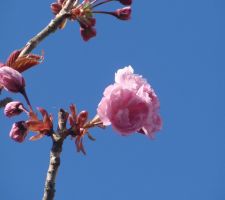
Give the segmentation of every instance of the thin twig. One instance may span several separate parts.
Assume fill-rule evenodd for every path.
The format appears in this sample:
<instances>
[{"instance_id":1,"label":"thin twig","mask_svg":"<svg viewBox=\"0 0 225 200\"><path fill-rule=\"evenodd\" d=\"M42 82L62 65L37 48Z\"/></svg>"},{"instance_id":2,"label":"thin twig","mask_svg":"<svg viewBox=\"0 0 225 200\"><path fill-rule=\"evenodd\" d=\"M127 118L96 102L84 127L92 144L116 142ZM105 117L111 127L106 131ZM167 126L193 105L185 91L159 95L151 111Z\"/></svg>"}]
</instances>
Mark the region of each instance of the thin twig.
<instances>
[{"instance_id":1,"label":"thin twig","mask_svg":"<svg viewBox=\"0 0 225 200\"><path fill-rule=\"evenodd\" d=\"M76 0L68 0L62 10L56 16L53 20L51 20L49 24L42 30L36 35L31 39L30 39L21 52L19 56L20 57L31 52L39 43L49 35L57 30L59 26L62 22L68 18L69 14L70 11L74 4Z\"/></svg>"}]
</instances>

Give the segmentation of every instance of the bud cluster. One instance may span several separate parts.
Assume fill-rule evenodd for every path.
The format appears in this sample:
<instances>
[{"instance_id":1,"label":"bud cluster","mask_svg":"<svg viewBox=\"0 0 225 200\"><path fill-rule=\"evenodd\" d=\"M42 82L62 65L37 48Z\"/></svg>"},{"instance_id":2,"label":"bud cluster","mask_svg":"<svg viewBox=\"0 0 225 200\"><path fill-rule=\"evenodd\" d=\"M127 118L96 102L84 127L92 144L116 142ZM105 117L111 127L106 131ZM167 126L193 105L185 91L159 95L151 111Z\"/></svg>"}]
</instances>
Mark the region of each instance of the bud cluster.
<instances>
[{"instance_id":1,"label":"bud cluster","mask_svg":"<svg viewBox=\"0 0 225 200\"><path fill-rule=\"evenodd\" d=\"M92 121L88 121L88 111L81 111L78 115L77 113L75 105L72 104L70 107L70 114L66 112L66 117L69 121L70 127L61 133L55 133L53 129L53 119L52 115L48 113L45 109L37 107L37 110L41 113L42 119L39 119L37 114L32 110L28 110L21 102L17 101L12 101L5 106L4 113L7 117L14 117L24 112L27 114L28 118L26 121L19 121L13 124L9 135L12 139L19 143L23 142L28 134L28 132L33 132L37 134L30 137L28 140L35 141L44 137L45 136L51 136L54 134L61 134L60 136L65 138L70 135L75 141L75 144L78 152L83 152L81 153L86 154L85 150L83 146L83 138L86 134L90 140L95 140L89 132L89 129L96 126L103 128L102 123L98 117L95 117Z\"/></svg>"},{"instance_id":2,"label":"bud cluster","mask_svg":"<svg viewBox=\"0 0 225 200\"><path fill-rule=\"evenodd\" d=\"M5 106L4 113L7 117L14 117L24 112L28 115L28 120L24 121L20 121L13 124L10 133L10 137L17 142L21 142L20 143L24 141L29 131L35 132L38 134L36 135L31 137L30 140L36 140L41 138L46 135L48 135L52 132L53 124L52 116L48 114L46 110L42 108L37 108L41 114L42 116L42 120L39 120L37 114L34 113L33 110L28 110L21 102L17 101L12 101Z\"/></svg>"},{"instance_id":3,"label":"bud cluster","mask_svg":"<svg viewBox=\"0 0 225 200\"><path fill-rule=\"evenodd\" d=\"M132 0L116 0L117 1L126 7L121 8L114 11L102 11L96 10L96 8L103 4L109 3L115 1L115 0L83 0L82 2L76 1L71 10L69 19L73 21L78 21L78 22L80 26L80 32L82 37L84 41L87 41L92 38L96 36L96 30L95 28L96 20L93 15L96 14L105 14L113 16L121 20L129 20L131 15L131 9L130 5L132 4ZM60 13L60 12L63 8L65 4L66 0L58 0L58 1L51 4L51 9L53 14L56 15ZM66 24L66 20L65 20L60 24L59 28L63 28Z\"/></svg>"},{"instance_id":4,"label":"bud cluster","mask_svg":"<svg viewBox=\"0 0 225 200\"><path fill-rule=\"evenodd\" d=\"M90 121L88 121L88 112L86 111L81 111L78 115L76 108L74 104L73 103L70 107L70 112L68 119L69 117L69 123L71 127L70 130L69 134L71 135L72 139L76 140L75 141L75 144L78 152L83 152L81 153L86 154L83 144L83 138L86 134L87 135L89 139L93 141L95 140L89 132L89 128L91 128L97 126L103 128L103 127L102 123L98 117Z\"/></svg>"}]
</instances>

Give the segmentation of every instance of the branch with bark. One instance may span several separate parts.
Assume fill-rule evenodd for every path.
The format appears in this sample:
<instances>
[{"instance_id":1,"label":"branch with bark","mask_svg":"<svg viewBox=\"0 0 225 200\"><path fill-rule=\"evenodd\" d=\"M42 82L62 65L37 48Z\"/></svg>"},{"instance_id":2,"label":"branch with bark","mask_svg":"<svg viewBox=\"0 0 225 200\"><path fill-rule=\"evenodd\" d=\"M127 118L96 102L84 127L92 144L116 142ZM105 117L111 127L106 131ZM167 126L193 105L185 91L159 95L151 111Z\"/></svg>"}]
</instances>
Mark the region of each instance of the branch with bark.
<instances>
[{"instance_id":1,"label":"branch with bark","mask_svg":"<svg viewBox=\"0 0 225 200\"><path fill-rule=\"evenodd\" d=\"M19 56L20 57L29 53L44 39L52 33L54 33L59 27L62 22L69 17L70 17L70 13L71 9L76 1L77 0L68 0L67 2L66 0L65 6L63 6L62 10L58 13L54 19L50 21L50 22L47 26L31 39L30 39L21 52Z\"/></svg>"},{"instance_id":2,"label":"branch with bark","mask_svg":"<svg viewBox=\"0 0 225 200\"><path fill-rule=\"evenodd\" d=\"M60 166L60 157L64 140L65 139L67 134L65 133L67 132L66 127L66 123L67 121L66 112L62 109L61 108L58 114L58 132L54 133L51 135L52 141L52 146L50 154L50 157L49 166L46 178L44 192L43 199L41 200L52 200L54 199L55 191L55 186L56 178L59 166Z\"/></svg>"}]
</instances>

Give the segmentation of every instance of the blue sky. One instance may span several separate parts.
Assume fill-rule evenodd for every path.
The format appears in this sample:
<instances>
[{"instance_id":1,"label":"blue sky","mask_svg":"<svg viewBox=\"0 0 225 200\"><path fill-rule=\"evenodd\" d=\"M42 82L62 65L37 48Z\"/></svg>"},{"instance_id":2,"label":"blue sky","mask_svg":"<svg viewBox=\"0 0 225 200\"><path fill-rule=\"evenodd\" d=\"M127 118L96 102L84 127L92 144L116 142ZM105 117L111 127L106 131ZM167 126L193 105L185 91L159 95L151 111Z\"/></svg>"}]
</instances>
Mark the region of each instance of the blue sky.
<instances>
[{"instance_id":1,"label":"blue sky","mask_svg":"<svg viewBox=\"0 0 225 200\"><path fill-rule=\"evenodd\" d=\"M161 103L161 114L163 118L163 129L156 136L156 140L151 140L137 133L129 137L122 137L115 133L110 127L105 130L95 129L91 133L97 138L96 142L85 140L87 156L76 153L74 142L69 139L65 142L62 157L62 161L57 179L56 194L56 199L74 200L78 199L83 200L93 199L100 200L138 200L163 200L167 199L176 200L225 200L225 194L225 89L225 71L224 67L225 41L225 0L162 0L154 1L134 0L132 20L128 22L120 21L108 16L97 16L97 37L86 43L82 41L77 24L71 23L62 31L57 32L45 40L34 52L39 54L43 48L45 52L45 61L37 67L24 73L27 85L27 91L33 106L40 106L45 108L57 118L57 112L60 107L67 109L70 103L75 103L79 110L87 109L91 117L95 115L97 106L102 96L102 92L107 85L113 83L115 70L127 65L132 65L136 73L141 74L150 82L158 95ZM7 120L1 110L0 150L1 154L0 175L0 194L2 200L22 200L41 199L48 164L51 141L47 137L39 141L33 142L26 141L22 144L17 144L7 136L13 122L24 119L24 116ZM1 26L0 49L0 60L4 61L10 52L23 46L30 38L44 27L52 17L49 6L52 1L48 0L44 1L13 0L1 2L0 22ZM20 96L4 92L2 96L10 96L16 99L23 100ZM111 9L118 8L120 4L115 4Z\"/></svg>"}]
</instances>

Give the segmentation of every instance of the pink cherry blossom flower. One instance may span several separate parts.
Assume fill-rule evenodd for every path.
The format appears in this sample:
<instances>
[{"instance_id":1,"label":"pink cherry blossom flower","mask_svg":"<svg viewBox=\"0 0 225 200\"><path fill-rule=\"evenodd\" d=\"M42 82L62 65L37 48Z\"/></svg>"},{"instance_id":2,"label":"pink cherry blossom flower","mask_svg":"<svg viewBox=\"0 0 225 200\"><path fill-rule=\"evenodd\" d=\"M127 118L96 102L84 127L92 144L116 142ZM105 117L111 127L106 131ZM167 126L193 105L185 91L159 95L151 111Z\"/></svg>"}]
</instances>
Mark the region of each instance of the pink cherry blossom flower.
<instances>
[{"instance_id":1,"label":"pink cherry blossom flower","mask_svg":"<svg viewBox=\"0 0 225 200\"><path fill-rule=\"evenodd\" d=\"M4 114L8 117L12 117L18 115L24 111L27 113L29 112L24 108L24 107L22 103L18 101L11 101L13 102L8 102L10 103L6 104L4 111Z\"/></svg>"},{"instance_id":2,"label":"pink cherry blossom flower","mask_svg":"<svg viewBox=\"0 0 225 200\"><path fill-rule=\"evenodd\" d=\"M14 123L11 130L9 134L10 137L17 142L22 143L25 139L28 133L27 125L26 125L25 121L21 121Z\"/></svg>"},{"instance_id":3,"label":"pink cherry blossom flower","mask_svg":"<svg viewBox=\"0 0 225 200\"><path fill-rule=\"evenodd\" d=\"M134 74L131 66L118 70L115 76L115 83L107 87L104 92L104 95L98 106L97 112L100 118L105 126L110 125L117 131L122 135L128 135L134 132L138 132L143 133L148 136L153 137L155 132L160 130L162 125L161 117L159 115L159 101L154 91L145 79L138 75Z\"/></svg>"},{"instance_id":4,"label":"pink cherry blossom flower","mask_svg":"<svg viewBox=\"0 0 225 200\"><path fill-rule=\"evenodd\" d=\"M25 85L25 81L21 74L17 71L7 66L4 66L0 68L0 85L2 85L6 90L17 93L18 92L22 92L24 89Z\"/></svg>"}]
</instances>

